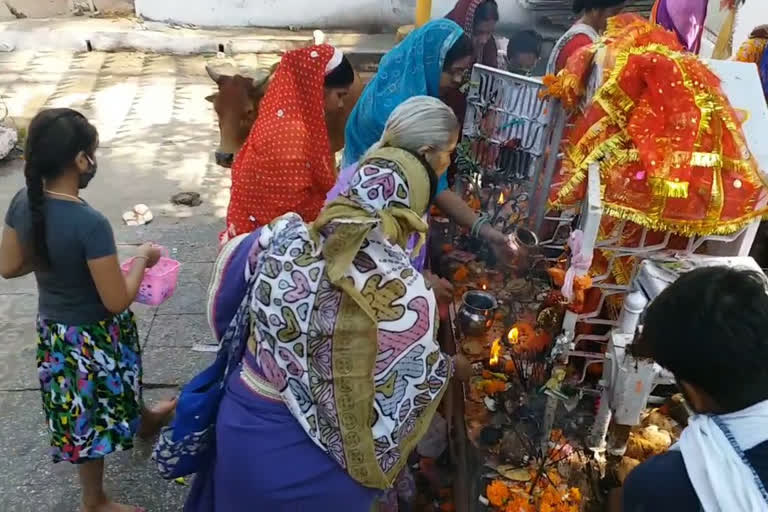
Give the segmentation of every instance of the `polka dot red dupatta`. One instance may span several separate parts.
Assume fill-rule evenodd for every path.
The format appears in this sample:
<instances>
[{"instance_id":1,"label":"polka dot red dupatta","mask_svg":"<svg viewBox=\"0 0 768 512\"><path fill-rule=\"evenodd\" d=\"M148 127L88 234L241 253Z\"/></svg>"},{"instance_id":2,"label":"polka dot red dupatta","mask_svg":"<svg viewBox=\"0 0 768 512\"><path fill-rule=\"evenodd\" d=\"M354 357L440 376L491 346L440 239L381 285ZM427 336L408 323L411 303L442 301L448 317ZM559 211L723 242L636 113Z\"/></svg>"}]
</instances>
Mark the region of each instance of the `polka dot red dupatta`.
<instances>
[{"instance_id":1,"label":"polka dot red dupatta","mask_svg":"<svg viewBox=\"0 0 768 512\"><path fill-rule=\"evenodd\" d=\"M233 163L231 197L227 214L227 229L222 235L222 242L240 234L247 233L288 212L297 212L306 221L314 221L324 204L327 192L333 187L336 177L325 118L324 103L324 82L326 66L334 54L334 47L327 45L319 45L286 53L277 69L267 92L260 104L259 113L248 138Z\"/></svg>"}]
</instances>

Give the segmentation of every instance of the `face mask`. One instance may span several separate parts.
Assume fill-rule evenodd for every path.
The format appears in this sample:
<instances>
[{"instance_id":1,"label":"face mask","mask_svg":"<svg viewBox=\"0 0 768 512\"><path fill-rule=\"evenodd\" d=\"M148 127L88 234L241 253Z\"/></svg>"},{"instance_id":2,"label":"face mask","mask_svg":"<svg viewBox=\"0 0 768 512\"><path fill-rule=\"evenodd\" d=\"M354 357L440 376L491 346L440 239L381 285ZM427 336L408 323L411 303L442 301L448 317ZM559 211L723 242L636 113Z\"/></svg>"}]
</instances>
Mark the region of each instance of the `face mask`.
<instances>
[{"instance_id":1,"label":"face mask","mask_svg":"<svg viewBox=\"0 0 768 512\"><path fill-rule=\"evenodd\" d=\"M90 167L86 172L80 173L79 178L79 188L82 189L86 188L95 175L97 171L97 164L90 156L86 155Z\"/></svg>"}]
</instances>

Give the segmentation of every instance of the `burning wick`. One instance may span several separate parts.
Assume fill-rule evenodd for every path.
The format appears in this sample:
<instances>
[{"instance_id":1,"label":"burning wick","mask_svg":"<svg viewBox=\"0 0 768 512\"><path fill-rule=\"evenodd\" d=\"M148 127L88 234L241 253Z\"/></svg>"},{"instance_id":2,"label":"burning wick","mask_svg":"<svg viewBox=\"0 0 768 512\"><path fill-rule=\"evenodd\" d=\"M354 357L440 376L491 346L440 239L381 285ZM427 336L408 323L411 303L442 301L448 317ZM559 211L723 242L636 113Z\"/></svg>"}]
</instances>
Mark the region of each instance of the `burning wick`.
<instances>
[{"instance_id":1,"label":"burning wick","mask_svg":"<svg viewBox=\"0 0 768 512\"><path fill-rule=\"evenodd\" d=\"M482 285L482 289L485 290L487 290L487 286L484 282Z\"/></svg>"},{"instance_id":2,"label":"burning wick","mask_svg":"<svg viewBox=\"0 0 768 512\"><path fill-rule=\"evenodd\" d=\"M497 339L493 342L490 353L489 365L492 367L497 367L499 364L502 347L499 339Z\"/></svg>"},{"instance_id":3,"label":"burning wick","mask_svg":"<svg viewBox=\"0 0 768 512\"><path fill-rule=\"evenodd\" d=\"M507 336L508 337L508 341L510 345L514 345L518 344L519 340L519 331L517 327L513 327L509 332Z\"/></svg>"},{"instance_id":4,"label":"burning wick","mask_svg":"<svg viewBox=\"0 0 768 512\"><path fill-rule=\"evenodd\" d=\"M497 204L500 205L504 204L505 201L505 197L503 192L501 192L498 199Z\"/></svg>"}]
</instances>

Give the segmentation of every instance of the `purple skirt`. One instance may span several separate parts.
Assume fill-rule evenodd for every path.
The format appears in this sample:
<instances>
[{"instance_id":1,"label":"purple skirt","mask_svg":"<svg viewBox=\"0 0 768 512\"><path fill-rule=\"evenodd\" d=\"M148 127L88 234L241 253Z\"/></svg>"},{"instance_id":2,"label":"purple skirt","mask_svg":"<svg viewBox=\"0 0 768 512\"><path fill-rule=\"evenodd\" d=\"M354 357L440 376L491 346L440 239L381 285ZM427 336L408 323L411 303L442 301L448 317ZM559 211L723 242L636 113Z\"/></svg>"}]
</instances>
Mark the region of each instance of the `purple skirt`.
<instances>
[{"instance_id":1,"label":"purple skirt","mask_svg":"<svg viewBox=\"0 0 768 512\"><path fill-rule=\"evenodd\" d=\"M288 512L299 511L332 512L336 511L369 512L381 491L364 487L355 481L331 458L310 439L283 403L273 401L255 393L241 381L239 368L231 376L219 411L216 429L216 455L206 471L197 475L185 505L184 512Z\"/></svg>"}]
</instances>

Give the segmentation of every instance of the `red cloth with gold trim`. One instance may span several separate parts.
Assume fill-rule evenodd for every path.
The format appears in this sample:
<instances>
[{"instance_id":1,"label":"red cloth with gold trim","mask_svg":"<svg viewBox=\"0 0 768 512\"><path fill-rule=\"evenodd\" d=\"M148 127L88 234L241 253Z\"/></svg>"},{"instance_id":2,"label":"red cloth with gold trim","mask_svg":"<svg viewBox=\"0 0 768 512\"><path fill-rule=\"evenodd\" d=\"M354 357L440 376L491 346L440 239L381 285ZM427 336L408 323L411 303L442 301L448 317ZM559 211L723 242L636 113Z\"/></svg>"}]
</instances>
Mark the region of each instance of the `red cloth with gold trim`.
<instances>
[{"instance_id":1,"label":"red cloth with gold trim","mask_svg":"<svg viewBox=\"0 0 768 512\"><path fill-rule=\"evenodd\" d=\"M552 186L550 196L552 207L561 208L576 204L584 198L588 167L594 162L600 163L603 209L608 216L633 222L652 230L670 232L686 236L734 233L762 214L755 207L765 191L756 161L749 151L741 127L741 118L731 106L720 86L720 79L695 55L685 52L674 34L635 15L625 14L611 19L604 37L598 42L575 53L558 75L545 78L548 95L560 98L566 107L574 110L581 100L593 63L600 63L604 74L602 83L586 110L575 115L564 139L564 157L559 181Z\"/></svg>"}]
</instances>

